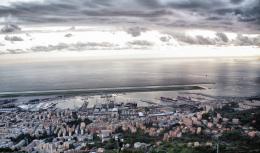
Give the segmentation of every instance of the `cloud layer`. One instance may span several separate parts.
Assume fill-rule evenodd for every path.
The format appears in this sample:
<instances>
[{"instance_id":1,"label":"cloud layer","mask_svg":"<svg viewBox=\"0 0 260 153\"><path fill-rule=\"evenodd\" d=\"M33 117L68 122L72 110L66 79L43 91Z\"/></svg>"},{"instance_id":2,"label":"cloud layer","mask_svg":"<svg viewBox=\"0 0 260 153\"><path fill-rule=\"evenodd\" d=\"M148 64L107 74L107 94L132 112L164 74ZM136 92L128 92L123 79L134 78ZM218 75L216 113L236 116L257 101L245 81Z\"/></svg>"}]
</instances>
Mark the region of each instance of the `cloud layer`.
<instances>
[{"instance_id":1,"label":"cloud layer","mask_svg":"<svg viewBox=\"0 0 260 153\"><path fill-rule=\"evenodd\" d=\"M260 30L260 0L193 0L65 0L13 0L11 1L4 1L0 6L0 18L1 16L4 22L4 18L9 17L5 20L15 21L25 23L38 23L42 24L63 23L73 24L78 23L99 24L124 25L134 24L156 26L170 29L174 27L219 29L224 30L246 31L259 32Z\"/></svg>"}]
</instances>

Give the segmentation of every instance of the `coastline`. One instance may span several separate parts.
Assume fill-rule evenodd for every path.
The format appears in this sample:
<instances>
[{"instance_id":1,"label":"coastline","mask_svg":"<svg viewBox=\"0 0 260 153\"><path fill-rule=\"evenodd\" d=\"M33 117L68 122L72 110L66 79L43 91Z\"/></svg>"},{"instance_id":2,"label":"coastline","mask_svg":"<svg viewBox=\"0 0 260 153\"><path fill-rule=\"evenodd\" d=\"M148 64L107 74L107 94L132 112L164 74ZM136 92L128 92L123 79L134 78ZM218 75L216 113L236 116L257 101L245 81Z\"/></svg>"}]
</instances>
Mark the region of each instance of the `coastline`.
<instances>
[{"instance_id":1,"label":"coastline","mask_svg":"<svg viewBox=\"0 0 260 153\"><path fill-rule=\"evenodd\" d=\"M189 90L205 90L205 88L199 85L174 85L170 86L156 86L136 87L129 87L111 88L107 88L87 89L77 89L63 90L59 90L39 91L34 91L14 92L4 92L0 93L0 98L16 97L23 96L34 96L53 95L58 95L56 94L63 95L69 95L88 94L104 94L121 93L140 92L162 91L170 91Z\"/></svg>"}]
</instances>

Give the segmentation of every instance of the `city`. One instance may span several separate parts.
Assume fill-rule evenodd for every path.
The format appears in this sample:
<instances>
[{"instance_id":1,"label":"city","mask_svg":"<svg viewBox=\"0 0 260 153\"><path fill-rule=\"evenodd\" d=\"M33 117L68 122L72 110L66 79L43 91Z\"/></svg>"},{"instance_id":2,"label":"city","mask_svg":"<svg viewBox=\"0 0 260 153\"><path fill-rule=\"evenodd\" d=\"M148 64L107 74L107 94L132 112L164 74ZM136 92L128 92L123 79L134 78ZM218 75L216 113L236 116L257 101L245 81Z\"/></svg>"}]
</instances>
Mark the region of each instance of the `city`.
<instances>
[{"instance_id":1,"label":"city","mask_svg":"<svg viewBox=\"0 0 260 153\"><path fill-rule=\"evenodd\" d=\"M128 102L124 103L116 100L116 94L111 95L100 95L100 99L105 101L101 103L97 102L91 107L88 106L89 102L88 98L82 98L83 103L78 109L63 109L55 107L59 101L65 105L64 99L68 98L72 101L71 97L59 96L54 96L47 98L40 98L28 100L27 105L38 105L45 102L46 107L41 106L37 110L33 107L25 108L23 103L15 106L13 102L18 99L2 99L1 101L0 144L1 151L14 152L18 151L25 152L62 152L66 153L87 152L151 152L179 152L183 150L196 152L196 150L204 152L230 152L241 150L246 150L249 146L252 152L259 152L259 144L260 130L259 132L260 101L258 97L250 98L216 98L198 94L184 95L178 96L174 98L164 97L160 97L157 103L149 102L149 105L141 106L134 102ZM251 142L248 144L242 144L246 140ZM167 147L167 145L172 145L172 147ZM236 140L237 137L242 140Z\"/></svg>"}]
</instances>

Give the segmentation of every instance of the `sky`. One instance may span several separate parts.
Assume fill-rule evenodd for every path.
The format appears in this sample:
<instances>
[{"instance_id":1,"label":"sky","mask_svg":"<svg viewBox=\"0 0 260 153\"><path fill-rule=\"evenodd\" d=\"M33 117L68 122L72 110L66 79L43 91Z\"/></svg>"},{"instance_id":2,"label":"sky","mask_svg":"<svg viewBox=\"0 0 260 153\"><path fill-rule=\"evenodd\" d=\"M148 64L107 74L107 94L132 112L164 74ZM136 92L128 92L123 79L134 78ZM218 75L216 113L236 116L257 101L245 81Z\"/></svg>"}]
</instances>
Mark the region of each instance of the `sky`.
<instances>
[{"instance_id":1,"label":"sky","mask_svg":"<svg viewBox=\"0 0 260 153\"><path fill-rule=\"evenodd\" d=\"M242 55L241 50L254 50L248 53L253 56L258 56L258 52L260 44L260 0L1 0L0 7L0 24L3 26L0 34L0 55L42 52L90 51L119 50L140 50L175 51L198 50L197 53L192 53L189 55L201 55L208 56L206 53L198 51L206 48L210 51L219 49L219 53L224 55ZM12 25L6 27L7 23ZM231 52L224 51L225 49Z\"/></svg>"},{"instance_id":2,"label":"sky","mask_svg":"<svg viewBox=\"0 0 260 153\"><path fill-rule=\"evenodd\" d=\"M1 0L0 9L0 14L2 18L12 16L13 19L23 23L36 23L40 24L47 23L78 23L101 24L139 24L159 26L167 28L178 27L182 27L191 28L191 27L215 29L232 30L259 32L260 28L260 0Z\"/></svg>"}]
</instances>

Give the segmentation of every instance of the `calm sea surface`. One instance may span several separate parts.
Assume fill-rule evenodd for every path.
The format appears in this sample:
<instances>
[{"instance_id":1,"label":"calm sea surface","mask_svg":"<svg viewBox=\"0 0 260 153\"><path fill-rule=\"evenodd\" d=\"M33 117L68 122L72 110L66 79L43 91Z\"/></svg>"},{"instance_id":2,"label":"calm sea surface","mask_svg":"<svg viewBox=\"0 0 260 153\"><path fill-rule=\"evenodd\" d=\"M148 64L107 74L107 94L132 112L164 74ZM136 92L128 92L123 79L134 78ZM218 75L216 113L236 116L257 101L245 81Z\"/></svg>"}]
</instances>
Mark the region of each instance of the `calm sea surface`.
<instances>
[{"instance_id":1,"label":"calm sea surface","mask_svg":"<svg viewBox=\"0 0 260 153\"><path fill-rule=\"evenodd\" d=\"M112 60L78 61L42 63L10 64L4 64L0 65L0 92L40 91L46 90L50 90L67 89L65 90L84 88L89 89L104 88L156 86L173 85L207 84L210 89L201 92L213 95L228 96L251 96L260 95L260 61L246 61L224 60L189 60L163 59L155 59L143 60L140 59L136 60Z\"/></svg>"}]
</instances>

